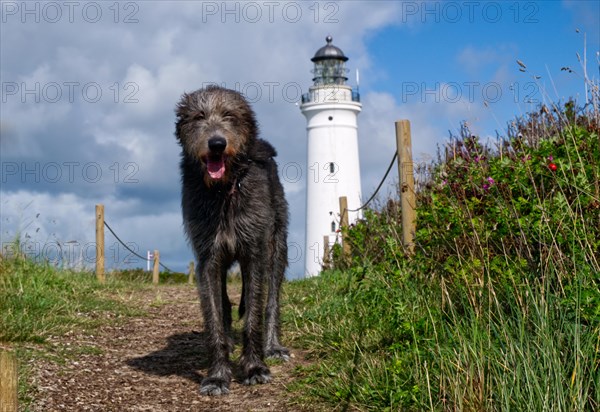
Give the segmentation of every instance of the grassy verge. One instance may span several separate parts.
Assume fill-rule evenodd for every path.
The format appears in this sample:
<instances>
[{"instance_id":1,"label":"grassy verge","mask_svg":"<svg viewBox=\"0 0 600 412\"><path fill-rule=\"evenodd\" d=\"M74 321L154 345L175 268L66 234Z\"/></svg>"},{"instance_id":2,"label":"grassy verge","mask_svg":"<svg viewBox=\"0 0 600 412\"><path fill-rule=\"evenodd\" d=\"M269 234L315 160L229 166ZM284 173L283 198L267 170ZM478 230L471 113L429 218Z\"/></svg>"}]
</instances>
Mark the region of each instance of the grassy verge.
<instances>
[{"instance_id":1,"label":"grassy verge","mask_svg":"<svg viewBox=\"0 0 600 412\"><path fill-rule=\"evenodd\" d=\"M94 321L85 316L86 313L107 311L125 314L131 309L115 300L107 298L108 291L115 291L114 283L103 286L98 284L93 274L73 272L57 269L49 265L39 264L31 260L22 258L0 260L0 341L16 343L22 342L37 343L44 343L49 336L60 334L76 326L93 326Z\"/></svg>"},{"instance_id":2,"label":"grassy verge","mask_svg":"<svg viewBox=\"0 0 600 412\"><path fill-rule=\"evenodd\" d=\"M293 282L286 285L284 323L288 339L307 350L314 361L311 365L297 371L298 378L293 389L301 394L299 403L308 404L315 400L324 401L339 410L345 410L350 407L367 410L404 410L412 406L419 410L424 403L422 382L413 366L428 360L419 345L433 338L434 330L422 303L427 294L411 279L347 271L325 272L316 279Z\"/></svg>"},{"instance_id":3,"label":"grassy verge","mask_svg":"<svg viewBox=\"0 0 600 412\"><path fill-rule=\"evenodd\" d=\"M35 391L31 384L32 379L30 366L36 359L45 358L60 363L66 359L80 354L98 351L97 347L79 346L66 350L46 344L52 337L59 336L71 331L93 330L107 323L121 322L132 316L139 316L144 314L140 308L128 303L125 296L133 290L152 287L151 277L142 271L123 271L110 273L104 285L99 284L92 273L65 270L17 255L12 257L0 256L0 349L15 351L19 365L19 395L20 403L26 409ZM170 284L187 282L187 276L180 274L162 274L160 282Z\"/></svg>"},{"instance_id":4,"label":"grassy verge","mask_svg":"<svg viewBox=\"0 0 600 412\"><path fill-rule=\"evenodd\" d=\"M286 287L285 327L293 341L307 349L318 362L298 372L297 388L301 402L326 401L336 410L416 410L507 411L518 410L553 411L594 411L600 408L600 116L596 110L578 111L571 101L563 108L546 109L515 122L502 146L490 149L465 129L430 168L432 180L419 189L417 210L418 220L415 254L407 257L401 244L400 211L397 202L390 200L382 210L365 212L365 219L347 232L352 245L352 256L342 256L339 249L334 250L334 270L314 279L289 283Z\"/></svg>"}]
</instances>

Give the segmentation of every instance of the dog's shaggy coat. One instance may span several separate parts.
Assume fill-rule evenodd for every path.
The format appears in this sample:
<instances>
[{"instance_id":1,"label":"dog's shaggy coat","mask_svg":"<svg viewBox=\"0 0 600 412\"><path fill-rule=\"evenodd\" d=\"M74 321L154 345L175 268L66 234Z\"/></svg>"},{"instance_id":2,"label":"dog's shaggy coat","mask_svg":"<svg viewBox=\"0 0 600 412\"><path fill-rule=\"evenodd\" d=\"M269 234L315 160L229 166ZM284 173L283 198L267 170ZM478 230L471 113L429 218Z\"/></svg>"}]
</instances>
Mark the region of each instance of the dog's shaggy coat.
<instances>
[{"instance_id":1,"label":"dog's shaggy coat","mask_svg":"<svg viewBox=\"0 0 600 412\"><path fill-rule=\"evenodd\" d=\"M243 285L239 313L246 318L243 330L243 351L240 359L241 379L244 384L268 383L271 379L270 371L264 362L264 356L289 359L289 351L280 345L279 292L287 262L287 242L288 208L274 159L276 152L268 142L258 138L258 128L253 111L242 95L234 91L215 86L211 86L188 94L184 94L177 106L176 135L182 147L181 171L182 175L182 208L185 231L194 250L197 261L196 275L205 327L208 332L213 358L208 374L202 381L200 392L207 395L228 394L232 373L229 355L233 348L231 335L232 311L226 288L227 271L235 261L240 263ZM265 315L264 313L264 284L269 283Z\"/></svg>"}]
</instances>

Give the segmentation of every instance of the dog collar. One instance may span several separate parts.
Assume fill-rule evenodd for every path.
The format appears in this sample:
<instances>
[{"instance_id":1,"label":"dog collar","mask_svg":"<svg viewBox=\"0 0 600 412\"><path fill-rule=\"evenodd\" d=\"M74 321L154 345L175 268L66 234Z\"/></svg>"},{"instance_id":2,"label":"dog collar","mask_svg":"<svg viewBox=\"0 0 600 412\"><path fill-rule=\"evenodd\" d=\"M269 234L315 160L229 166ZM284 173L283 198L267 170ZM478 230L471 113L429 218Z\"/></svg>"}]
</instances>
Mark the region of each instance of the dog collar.
<instances>
[{"instance_id":1,"label":"dog collar","mask_svg":"<svg viewBox=\"0 0 600 412\"><path fill-rule=\"evenodd\" d=\"M248 171L247 169L243 169L243 171L240 175L235 178L232 184L232 186L229 192L229 195L233 195L233 194L241 189L242 180L246 175ZM253 162L252 158L245 157L240 160L246 161L245 162L247 167L249 167Z\"/></svg>"},{"instance_id":2,"label":"dog collar","mask_svg":"<svg viewBox=\"0 0 600 412\"><path fill-rule=\"evenodd\" d=\"M236 178L234 181L230 190L229 193L230 196L234 194L241 189L241 181L240 181Z\"/></svg>"}]
</instances>

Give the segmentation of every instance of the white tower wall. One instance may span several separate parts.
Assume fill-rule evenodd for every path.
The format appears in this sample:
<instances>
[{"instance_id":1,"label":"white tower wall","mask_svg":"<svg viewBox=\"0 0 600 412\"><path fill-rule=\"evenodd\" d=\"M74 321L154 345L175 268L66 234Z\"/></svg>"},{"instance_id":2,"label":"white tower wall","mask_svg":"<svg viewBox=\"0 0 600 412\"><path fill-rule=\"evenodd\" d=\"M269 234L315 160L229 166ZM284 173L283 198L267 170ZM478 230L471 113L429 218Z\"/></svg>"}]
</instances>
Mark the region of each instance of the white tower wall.
<instances>
[{"instance_id":1,"label":"white tower wall","mask_svg":"<svg viewBox=\"0 0 600 412\"><path fill-rule=\"evenodd\" d=\"M361 206L361 194L357 123L357 117L361 109L361 104L353 99L352 88L344 85L324 85L311 87L306 102L301 105L301 109L307 120L308 148L307 173L307 200L305 262L305 276L316 276L321 270L323 261L324 243L324 236L329 236L330 245L341 236L336 232L339 228L339 196L346 196L348 200L348 208L352 210ZM360 212L349 212L349 222L352 223L361 216ZM334 164L332 174L331 163Z\"/></svg>"}]
</instances>

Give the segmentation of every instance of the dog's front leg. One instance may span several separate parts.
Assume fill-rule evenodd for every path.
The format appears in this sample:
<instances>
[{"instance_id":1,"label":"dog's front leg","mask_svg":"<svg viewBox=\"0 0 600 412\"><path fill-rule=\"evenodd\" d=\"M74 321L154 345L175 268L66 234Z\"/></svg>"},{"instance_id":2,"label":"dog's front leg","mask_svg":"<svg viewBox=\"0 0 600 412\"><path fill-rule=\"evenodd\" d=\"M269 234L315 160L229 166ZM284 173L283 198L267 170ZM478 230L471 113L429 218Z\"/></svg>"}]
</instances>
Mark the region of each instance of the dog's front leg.
<instances>
[{"instance_id":1,"label":"dog's front leg","mask_svg":"<svg viewBox=\"0 0 600 412\"><path fill-rule=\"evenodd\" d=\"M204 395L223 395L229 393L229 386L232 375L229 357L228 337L225 330L224 323L224 315L222 311L222 299L221 270L212 262L201 262L198 266L198 285L205 326L205 330L208 332L210 352L212 355L211 365L208 372L208 376L202 380L200 392Z\"/></svg>"},{"instance_id":2,"label":"dog's front leg","mask_svg":"<svg viewBox=\"0 0 600 412\"><path fill-rule=\"evenodd\" d=\"M261 265L260 258L254 261L248 260L241 263L242 274L244 283L245 315L246 318L243 333L243 350L240 363L244 377L243 383L247 385L252 385L271 382L271 375L269 370L264 361L263 324L263 287L264 265Z\"/></svg>"}]
</instances>

